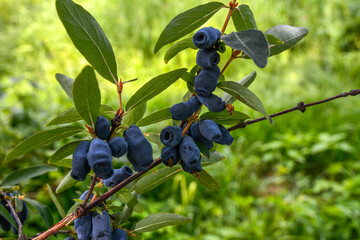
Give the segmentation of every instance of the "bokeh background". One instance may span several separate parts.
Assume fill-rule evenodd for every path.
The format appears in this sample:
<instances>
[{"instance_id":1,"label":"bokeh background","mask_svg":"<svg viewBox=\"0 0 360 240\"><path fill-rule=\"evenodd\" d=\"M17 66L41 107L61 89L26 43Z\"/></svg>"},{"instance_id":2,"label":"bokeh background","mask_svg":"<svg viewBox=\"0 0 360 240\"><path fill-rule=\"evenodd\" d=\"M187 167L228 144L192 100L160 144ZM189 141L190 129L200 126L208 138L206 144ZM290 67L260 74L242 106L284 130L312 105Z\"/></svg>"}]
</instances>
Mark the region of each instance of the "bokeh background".
<instances>
[{"instance_id":1,"label":"bokeh background","mask_svg":"<svg viewBox=\"0 0 360 240\"><path fill-rule=\"evenodd\" d=\"M360 239L360 152L359 97L350 97L307 109L305 113L295 112L274 119L276 124L261 122L232 133L236 140L231 147L217 147L227 157L224 161L208 167L207 171L223 186L221 192L211 192L200 185L188 174L182 173L153 190L139 197L144 209L143 213L136 213L132 220L138 220L150 214L167 211L192 217L193 223L184 226L164 228L156 232L143 234L143 239L203 239L207 240L232 239ZM69 140L33 151L12 162L3 162L4 156L21 140L40 130L45 129L44 124L73 105L53 76L58 72L74 78L87 63L73 45L57 16L54 1L34 0L0 0L0 179L13 170L32 165L45 163L52 153ZM239 2L250 5L257 21L258 28L264 31L278 24L309 27L310 33L294 49L270 58L266 69L258 69L251 60L239 60L233 63L225 75L227 80L237 81L255 69L259 75L250 89L260 97L269 113L274 113L294 106L302 100L306 103L318 100L360 87L360 2L356 0L245 0ZM204 0L165 1L157 0L116 0L94 1L76 0L97 19L113 46L118 66L119 76L126 80L138 77L138 81L126 84L123 96L125 103L140 86L153 77L171 70L183 67L191 68L195 63L196 50L186 50L165 65L163 57L168 45L157 54L153 55L153 48L159 35L168 22L176 15L196 5L208 2ZM36 199L54 210L53 216L56 221L61 220L47 192L46 182L55 189L68 169L60 169L22 184L21 189L28 197ZM147 104L146 115L179 102L187 90L184 81L179 81ZM87 179L57 196L67 211L79 193L85 190L89 184ZM114 86L98 76L102 93L102 103L117 107L117 95ZM29 236L47 229L36 211L31 210L24 231ZM205 25L221 28L228 10L222 9ZM159 132L169 121L144 127L144 131ZM248 114L253 118L261 116L238 102L235 108ZM222 58L220 66L224 65L230 54L228 50ZM159 156L159 148L154 146L154 157ZM233 31L231 21L227 32ZM0 236L15 236L6 234L0 231Z\"/></svg>"}]
</instances>

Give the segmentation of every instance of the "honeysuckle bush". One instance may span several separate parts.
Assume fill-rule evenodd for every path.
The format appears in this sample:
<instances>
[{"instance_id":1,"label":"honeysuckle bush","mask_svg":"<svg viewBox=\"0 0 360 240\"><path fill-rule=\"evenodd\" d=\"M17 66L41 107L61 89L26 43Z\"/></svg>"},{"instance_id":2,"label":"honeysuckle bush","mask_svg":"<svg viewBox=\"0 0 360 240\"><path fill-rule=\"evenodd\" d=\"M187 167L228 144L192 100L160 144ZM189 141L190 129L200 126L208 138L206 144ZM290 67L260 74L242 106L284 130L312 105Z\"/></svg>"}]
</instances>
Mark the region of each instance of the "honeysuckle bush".
<instances>
[{"instance_id":1,"label":"honeysuckle bush","mask_svg":"<svg viewBox=\"0 0 360 240\"><path fill-rule=\"evenodd\" d=\"M80 134L94 127L94 120L97 116L102 115L112 119L115 113L121 113L124 109L123 121L118 127L119 134L131 124L142 126L154 124L167 119L172 125L171 116L167 109L145 116L145 103L159 94L177 80L182 79L188 83L188 89L182 89L188 98L193 92L193 80L195 76L192 65L182 69L173 70L155 77L138 90L126 103L122 103L120 87L125 94L127 88L131 86L131 81L121 86L121 80L117 75L116 59L109 42L99 26L84 9L70 1L57 1L57 9L61 20L74 44L87 60L91 66L86 66L78 76L73 79L61 74L57 74L56 78L70 98L74 103L75 107L54 118L47 124L51 129L36 134L20 143L16 148L7 155L5 161L11 161L25 153L62 139L70 137L76 134ZM225 31L226 25L222 23L215 27L219 28L223 27L223 35L220 39L228 46L227 51L231 51L233 58L237 57L250 62L250 57L259 68L265 67L269 57L288 49L293 46L307 34L307 28L281 25L263 32L257 29L257 25L249 7L245 5L235 6L236 2L232 2L230 14L237 32L229 33ZM191 41L192 33L219 11L223 12L225 22L227 4L222 3L209 3L194 8L174 18L161 34L155 46L154 52L168 44L178 41L165 53L164 61L170 63L175 55L188 48L194 48ZM131 210L142 211L136 200L136 195L151 190L159 184L181 171L176 167L170 168L162 166L156 171L157 175L147 174L127 190L122 190L116 195L125 205L119 206L115 200L106 202L110 212L120 214L121 221L115 219L115 224L131 231L130 238L138 238L144 228L148 231L157 230L147 226L149 222L153 223L159 220L159 215L151 215L141 222L127 221L123 216ZM238 84L230 80L226 80L226 72L220 81L217 87L231 95L223 95L224 100L232 101L239 100L255 110L260 112L270 120L264 107L257 97L245 87L256 78L256 73L252 72ZM1 184L7 192L18 190L13 187L23 181L57 169L51 166L43 165L20 170L7 176ZM120 97L120 106L113 106L101 105L101 98L98 86L97 78L115 83L115 90L111 94L116 98ZM80 141L76 141L68 144L58 150L49 160L49 164L60 167L71 168L71 159L68 158ZM232 126L250 118L236 109L232 116L227 111L220 114L207 113L200 115L200 119L209 118ZM199 175L194 175L195 180L210 190L219 190L220 186L204 169ZM50 209L34 200L29 200L39 212L48 228L53 222ZM166 222L159 227L175 224L187 224L191 219L171 214L160 215ZM203 160L204 166L224 159L223 155L216 151L203 151ZM75 183L67 174L55 192L59 193ZM71 208L67 214L63 211L60 203L56 199L55 195L51 195L62 217L70 213L76 208ZM148 133L148 138L160 147L157 133ZM99 195L103 194L107 189L99 184L93 190ZM222 69L226 69L226 56L222 54ZM53 127L59 124L70 124L60 127ZM83 140L91 136L83 134ZM240 61L236 58L235 64ZM84 35L83 30L88 30ZM95 71L101 76L96 76ZM85 129L84 122L88 125ZM130 190L136 190L132 194Z\"/></svg>"}]
</instances>

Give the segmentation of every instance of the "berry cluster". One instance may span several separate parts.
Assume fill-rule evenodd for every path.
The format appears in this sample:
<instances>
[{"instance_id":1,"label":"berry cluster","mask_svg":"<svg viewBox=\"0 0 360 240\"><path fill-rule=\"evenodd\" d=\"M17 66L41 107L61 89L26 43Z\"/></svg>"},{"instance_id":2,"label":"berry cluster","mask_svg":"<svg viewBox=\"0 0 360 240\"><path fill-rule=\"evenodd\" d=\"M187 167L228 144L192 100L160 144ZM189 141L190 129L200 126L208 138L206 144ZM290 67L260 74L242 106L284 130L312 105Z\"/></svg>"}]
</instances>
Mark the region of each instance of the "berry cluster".
<instances>
[{"instance_id":1,"label":"berry cluster","mask_svg":"<svg viewBox=\"0 0 360 240\"><path fill-rule=\"evenodd\" d=\"M112 161L112 157L120 157L127 153L127 157L135 171L141 171L147 168L153 161L151 144L150 144L141 131L136 125L131 125L128 129L124 131L124 137L115 137L106 142L110 133L110 123L106 118L99 116L96 122L94 132L97 137L90 142L88 141L84 141L79 144L73 153L72 168L71 176L78 181L83 181L92 168L97 177L108 180L104 182L104 185L112 187L116 185L127 177L132 174L132 170L128 166L114 171Z\"/></svg>"},{"instance_id":2,"label":"berry cluster","mask_svg":"<svg viewBox=\"0 0 360 240\"><path fill-rule=\"evenodd\" d=\"M0 216L0 225L2 229L2 230L6 232L10 230L10 228L15 235L18 235L18 233L17 229L13 226L1 215ZM25 202L21 200L22 204L22 209L20 212L16 212L17 215L19 219L22 224L24 223L28 216L28 210L27 206ZM12 217L16 222L15 218L14 213L13 213L5 200L1 200L0 203L1 205L5 207L7 211L11 214ZM11 193L8 195L13 196Z\"/></svg>"},{"instance_id":3,"label":"berry cluster","mask_svg":"<svg viewBox=\"0 0 360 240\"><path fill-rule=\"evenodd\" d=\"M95 212L91 212L80 218L75 219L74 223L74 227L78 237L78 239L82 239L89 240L87 239L102 240L127 240L127 234L125 230L116 228L112 230L109 214L105 210L100 214ZM87 190L81 195L80 199L84 200L89 192Z\"/></svg>"}]
</instances>

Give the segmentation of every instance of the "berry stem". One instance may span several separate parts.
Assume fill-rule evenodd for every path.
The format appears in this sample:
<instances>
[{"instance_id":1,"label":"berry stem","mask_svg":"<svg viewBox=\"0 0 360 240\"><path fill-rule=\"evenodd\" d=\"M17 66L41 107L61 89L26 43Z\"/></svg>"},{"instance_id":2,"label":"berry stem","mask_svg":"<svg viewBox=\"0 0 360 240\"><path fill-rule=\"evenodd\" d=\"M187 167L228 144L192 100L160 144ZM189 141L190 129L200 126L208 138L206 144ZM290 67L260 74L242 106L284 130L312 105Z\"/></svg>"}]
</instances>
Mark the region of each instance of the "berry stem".
<instances>
[{"instance_id":1,"label":"berry stem","mask_svg":"<svg viewBox=\"0 0 360 240\"><path fill-rule=\"evenodd\" d=\"M8 197L8 196L5 191L2 191L2 195L4 199L9 207L15 218L15 220L18 226L18 239L28 239L24 236L23 236L22 232L23 228L23 226L19 218L17 213L16 212L16 211L12 205L11 202L11 200L7 200L6 197Z\"/></svg>"},{"instance_id":2,"label":"berry stem","mask_svg":"<svg viewBox=\"0 0 360 240\"><path fill-rule=\"evenodd\" d=\"M219 78L220 78L230 64L241 52L240 50L235 50L225 65L221 71L220 74Z\"/></svg>"},{"instance_id":3,"label":"berry stem","mask_svg":"<svg viewBox=\"0 0 360 240\"><path fill-rule=\"evenodd\" d=\"M86 206L87 203L90 197L96 182L97 182L97 178L95 173L93 177L92 176L92 181L88 192L86 197L82 205L82 206Z\"/></svg>"},{"instance_id":4,"label":"berry stem","mask_svg":"<svg viewBox=\"0 0 360 240\"><path fill-rule=\"evenodd\" d=\"M231 1L233 2L230 1L229 6L229 11L225 21L223 27L221 31L221 32L223 35L225 31L231 16L233 11L236 7L236 0Z\"/></svg>"},{"instance_id":5,"label":"berry stem","mask_svg":"<svg viewBox=\"0 0 360 240\"><path fill-rule=\"evenodd\" d=\"M116 83L118 95L119 97L119 110L117 111L121 112L122 110L122 99L121 94L123 89L123 85L122 80L120 77L120 81Z\"/></svg>"},{"instance_id":6,"label":"berry stem","mask_svg":"<svg viewBox=\"0 0 360 240\"><path fill-rule=\"evenodd\" d=\"M193 122L197 117L197 116L202 108L202 104L199 109L191 116L190 120L187 124L183 131L182 135L183 137L188 130Z\"/></svg>"}]
</instances>

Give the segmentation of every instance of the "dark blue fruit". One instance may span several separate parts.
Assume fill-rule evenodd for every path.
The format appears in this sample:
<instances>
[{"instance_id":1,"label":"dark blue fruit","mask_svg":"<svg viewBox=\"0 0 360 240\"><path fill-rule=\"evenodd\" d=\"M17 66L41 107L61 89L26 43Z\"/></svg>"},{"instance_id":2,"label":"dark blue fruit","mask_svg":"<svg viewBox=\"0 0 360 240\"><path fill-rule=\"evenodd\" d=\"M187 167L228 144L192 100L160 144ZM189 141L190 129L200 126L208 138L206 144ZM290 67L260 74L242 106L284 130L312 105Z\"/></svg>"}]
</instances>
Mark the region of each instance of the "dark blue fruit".
<instances>
[{"instance_id":1,"label":"dark blue fruit","mask_svg":"<svg viewBox=\"0 0 360 240\"><path fill-rule=\"evenodd\" d=\"M184 136L181 141L179 145L179 150L181 158L182 159L181 164L183 167L185 171L192 173L192 170L196 171L200 169L201 165L201 157L199 148L197 146L194 141L192 137L188 136Z\"/></svg>"},{"instance_id":2,"label":"dark blue fruit","mask_svg":"<svg viewBox=\"0 0 360 240\"><path fill-rule=\"evenodd\" d=\"M99 138L105 140L108 136L110 132L110 123L105 117L101 116L99 116L95 124L95 135Z\"/></svg>"},{"instance_id":3,"label":"dark blue fruit","mask_svg":"<svg viewBox=\"0 0 360 240\"><path fill-rule=\"evenodd\" d=\"M164 164L171 167L172 166L177 164L180 160L180 154L177 146L173 147L170 147L166 146L162 149L161 154L161 159Z\"/></svg>"},{"instance_id":4,"label":"dark blue fruit","mask_svg":"<svg viewBox=\"0 0 360 240\"><path fill-rule=\"evenodd\" d=\"M118 158L124 155L127 151L127 147L128 147L127 143L123 137L113 137L108 143L110 147L112 155L113 156Z\"/></svg>"},{"instance_id":5,"label":"dark blue fruit","mask_svg":"<svg viewBox=\"0 0 360 240\"><path fill-rule=\"evenodd\" d=\"M181 140L182 136L182 130L180 127L176 126L167 126L161 131L160 135L160 139L162 143L166 146L172 147L178 145Z\"/></svg>"},{"instance_id":6,"label":"dark blue fruit","mask_svg":"<svg viewBox=\"0 0 360 240\"><path fill-rule=\"evenodd\" d=\"M200 133L199 126L200 123L198 122L194 123L193 123L190 128L190 133L194 140L198 141L202 143L209 149L213 148L213 143L212 141L207 139Z\"/></svg>"},{"instance_id":7,"label":"dark blue fruit","mask_svg":"<svg viewBox=\"0 0 360 240\"><path fill-rule=\"evenodd\" d=\"M195 46L199 48L203 48L207 49L211 48L215 45L221 34L221 33L219 30L212 27L207 27L199 30L194 34L193 38L193 42Z\"/></svg>"},{"instance_id":8,"label":"dark blue fruit","mask_svg":"<svg viewBox=\"0 0 360 240\"><path fill-rule=\"evenodd\" d=\"M102 215L98 214L99 213L94 213L92 217L92 227L93 225L92 234L92 239L95 240L111 240L112 238L112 232L110 219L109 215L106 211L102 211Z\"/></svg>"},{"instance_id":9,"label":"dark blue fruit","mask_svg":"<svg viewBox=\"0 0 360 240\"><path fill-rule=\"evenodd\" d=\"M10 222L8 222L1 214L0 216L0 225L2 229L2 230L6 232L10 230L11 226ZM8 204L4 201L0 201L0 204L5 207L8 212L10 212L11 211L9 207L5 204Z\"/></svg>"},{"instance_id":10,"label":"dark blue fruit","mask_svg":"<svg viewBox=\"0 0 360 240\"><path fill-rule=\"evenodd\" d=\"M101 181L108 187L115 187L116 185L132 175L133 173L132 169L131 168L127 166L123 166L123 167L119 169L115 169L114 172L113 176L111 178Z\"/></svg>"},{"instance_id":11,"label":"dark blue fruit","mask_svg":"<svg viewBox=\"0 0 360 240\"><path fill-rule=\"evenodd\" d=\"M214 67L207 69L202 69L200 73L195 77L194 83L195 91L198 96L205 97L210 96L215 89L216 89L218 81L220 74L220 70L218 66L214 66Z\"/></svg>"},{"instance_id":12,"label":"dark blue fruit","mask_svg":"<svg viewBox=\"0 0 360 240\"><path fill-rule=\"evenodd\" d=\"M213 141L219 144L225 145L229 145L229 147L232 143L234 139L230 134L228 130L223 126L219 124L218 125L218 126L222 135L222 138L220 140L216 141Z\"/></svg>"},{"instance_id":13,"label":"dark blue fruit","mask_svg":"<svg viewBox=\"0 0 360 240\"><path fill-rule=\"evenodd\" d=\"M91 141L88 153L87 152L87 157L89 165L93 170L97 176L98 177L102 179L106 179L110 178L113 174L114 172L112 163L111 150L107 142L101 140L97 138L96 138Z\"/></svg>"},{"instance_id":14,"label":"dark blue fruit","mask_svg":"<svg viewBox=\"0 0 360 240\"><path fill-rule=\"evenodd\" d=\"M131 164L132 164L135 171L142 171L146 169L153 161L153 157L152 155L153 153L152 148L150 143L145 137L137 125L131 125L128 129L124 131L124 134L125 140L128 144L128 148L127 157Z\"/></svg>"},{"instance_id":15,"label":"dark blue fruit","mask_svg":"<svg viewBox=\"0 0 360 240\"><path fill-rule=\"evenodd\" d=\"M87 157L88 149L89 151L90 142L86 141L83 141L78 145L73 154L72 163L71 177L78 181L84 181L87 175L90 171L90 167L88 163Z\"/></svg>"},{"instance_id":16,"label":"dark blue fruit","mask_svg":"<svg viewBox=\"0 0 360 240\"><path fill-rule=\"evenodd\" d=\"M226 106L225 107L225 102L219 97L213 94L209 95L211 96L205 97L198 96L199 101L209 109L209 111L214 112L220 112L224 110L225 110Z\"/></svg>"},{"instance_id":17,"label":"dark blue fruit","mask_svg":"<svg viewBox=\"0 0 360 240\"><path fill-rule=\"evenodd\" d=\"M213 120L207 119L203 120L202 119L199 123L199 129L202 136L211 141L219 141L222 137L222 135L217 123L216 124Z\"/></svg>"},{"instance_id":18,"label":"dark blue fruit","mask_svg":"<svg viewBox=\"0 0 360 240\"><path fill-rule=\"evenodd\" d=\"M92 220L91 213L89 213L84 216L80 218L75 219L74 222L74 227L78 237L78 239L82 239L87 240L91 239L92 225Z\"/></svg>"},{"instance_id":19,"label":"dark blue fruit","mask_svg":"<svg viewBox=\"0 0 360 240\"><path fill-rule=\"evenodd\" d=\"M202 171L201 158L196 162L196 164L190 166L185 163L187 162L182 161L180 162L183 169L185 171L192 174L195 172L200 172Z\"/></svg>"},{"instance_id":20,"label":"dark blue fruit","mask_svg":"<svg viewBox=\"0 0 360 240\"><path fill-rule=\"evenodd\" d=\"M217 66L220 60L220 56L216 50L214 49L199 49L197 53L196 61L197 65L204 69L213 68L211 67Z\"/></svg>"},{"instance_id":21,"label":"dark blue fruit","mask_svg":"<svg viewBox=\"0 0 360 240\"><path fill-rule=\"evenodd\" d=\"M116 230L115 228L112 234L112 240L125 240L129 239L127 237L127 232L125 230L116 228Z\"/></svg>"},{"instance_id":22,"label":"dark blue fruit","mask_svg":"<svg viewBox=\"0 0 360 240\"><path fill-rule=\"evenodd\" d=\"M170 108L170 111L172 115L172 118L176 120L183 120L189 117L201 107L201 103L199 101L196 96L193 97L188 100L189 101L179 103L174 105Z\"/></svg>"},{"instance_id":23,"label":"dark blue fruit","mask_svg":"<svg viewBox=\"0 0 360 240\"><path fill-rule=\"evenodd\" d=\"M19 219L22 224L24 223L28 216L28 209L26 203L24 201L20 201L23 203L23 207L21 211L20 212L16 212ZM16 235L18 235L18 230L14 227L12 225L12 229L11 227L12 232ZM10 212L12 217L16 222L15 217L12 211Z\"/></svg>"}]
</instances>

